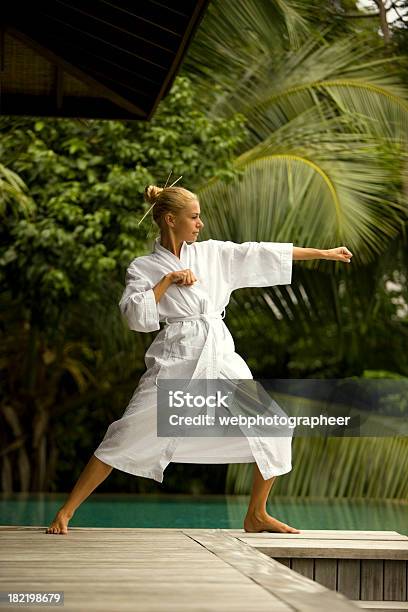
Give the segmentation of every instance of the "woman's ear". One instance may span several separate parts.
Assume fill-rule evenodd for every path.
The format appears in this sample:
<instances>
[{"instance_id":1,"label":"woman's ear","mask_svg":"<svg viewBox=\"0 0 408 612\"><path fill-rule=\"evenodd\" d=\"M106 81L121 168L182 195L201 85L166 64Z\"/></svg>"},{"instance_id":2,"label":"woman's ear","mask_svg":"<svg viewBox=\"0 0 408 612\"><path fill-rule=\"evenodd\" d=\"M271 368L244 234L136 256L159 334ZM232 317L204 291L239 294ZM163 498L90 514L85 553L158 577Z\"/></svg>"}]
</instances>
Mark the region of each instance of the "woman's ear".
<instances>
[{"instance_id":1,"label":"woman's ear","mask_svg":"<svg viewBox=\"0 0 408 612\"><path fill-rule=\"evenodd\" d=\"M170 213L169 213L165 215L165 220L168 225L173 228L175 227L175 216Z\"/></svg>"}]
</instances>

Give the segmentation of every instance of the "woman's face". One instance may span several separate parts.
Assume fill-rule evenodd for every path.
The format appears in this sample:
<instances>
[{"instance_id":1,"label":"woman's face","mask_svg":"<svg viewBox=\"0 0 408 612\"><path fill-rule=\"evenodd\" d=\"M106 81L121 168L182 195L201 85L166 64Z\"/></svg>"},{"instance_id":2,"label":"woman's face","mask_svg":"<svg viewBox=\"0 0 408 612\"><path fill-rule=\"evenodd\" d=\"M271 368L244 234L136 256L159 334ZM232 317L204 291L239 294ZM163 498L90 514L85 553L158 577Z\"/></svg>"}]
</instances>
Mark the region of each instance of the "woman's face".
<instances>
[{"instance_id":1,"label":"woman's face","mask_svg":"<svg viewBox=\"0 0 408 612\"><path fill-rule=\"evenodd\" d=\"M186 205L182 211L180 211L175 219L175 223L173 227L176 239L180 241L193 242L197 240L200 230L204 227L204 223L200 220L200 206L198 201L194 200Z\"/></svg>"}]
</instances>

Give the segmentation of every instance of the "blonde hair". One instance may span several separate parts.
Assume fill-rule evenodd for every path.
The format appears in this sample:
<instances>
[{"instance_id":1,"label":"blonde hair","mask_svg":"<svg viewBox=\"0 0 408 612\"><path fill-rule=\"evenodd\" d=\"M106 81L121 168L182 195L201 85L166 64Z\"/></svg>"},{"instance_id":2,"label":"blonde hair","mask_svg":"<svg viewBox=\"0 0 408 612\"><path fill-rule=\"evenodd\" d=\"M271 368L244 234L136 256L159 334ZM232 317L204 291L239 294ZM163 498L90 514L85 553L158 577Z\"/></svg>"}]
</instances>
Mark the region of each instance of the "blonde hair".
<instances>
[{"instance_id":1,"label":"blonde hair","mask_svg":"<svg viewBox=\"0 0 408 612\"><path fill-rule=\"evenodd\" d=\"M153 219L160 229L160 230L164 229L163 222L164 215L169 212L176 215L185 208L188 203L199 200L196 194L182 187L171 187L161 188L154 185L148 185L144 191L144 199L149 203L154 205L152 209Z\"/></svg>"}]
</instances>

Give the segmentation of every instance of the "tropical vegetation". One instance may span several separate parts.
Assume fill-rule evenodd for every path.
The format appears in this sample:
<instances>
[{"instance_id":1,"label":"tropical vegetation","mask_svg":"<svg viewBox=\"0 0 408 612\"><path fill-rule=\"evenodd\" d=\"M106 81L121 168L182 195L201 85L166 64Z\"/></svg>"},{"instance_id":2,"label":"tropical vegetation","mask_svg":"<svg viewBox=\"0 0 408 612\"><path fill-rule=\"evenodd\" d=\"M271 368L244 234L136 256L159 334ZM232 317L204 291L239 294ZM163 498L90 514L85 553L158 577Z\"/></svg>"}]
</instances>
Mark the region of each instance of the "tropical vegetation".
<instances>
[{"instance_id":1,"label":"tropical vegetation","mask_svg":"<svg viewBox=\"0 0 408 612\"><path fill-rule=\"evenodd\" d=\"M154 229L147 221L137 226L145 208L142 196L145 184L164 182L171 168L199 196L205 224L203 238L289 242L299 246L326 248L345 244L353 253L353 266L321 260L294 263L292 285L234 292L226 319L238 350L258 378L407 377L407 315L408 89L404 82L408 67L404 46L406 23L393 36L379 35L377 15L361 15L354 2L330 3L284 2L277 0L225 0L211 3L173 87L149 125L136 122L52 120L1 117L0 212L2 216L0 262L2 343L1 366L5 386L1 401L2 439L1 473L3 490L64 490L70 487L109 423L120 416L144 368L143 355L152 335L128 333L117 311L126 266L133 257L148 251ZM407 438L395 436L380 438L294 439L294 471L277 481L274 490L280 494L406 498L408 491ZM250 486L250 465L208 466L172 464L160 491L247 492ZM114 490L153 491L158 483L114 473L104 486Z\"/></svg>"},{"instance_id":2,"label":"tropical vegetation","mask_svg":"<svg viewBox=\"0 0 408 612\"><path fill-rule=\"evenodd\" d=\"M391 44L385 33L381 41L371 17L363 28L353 3L343 3L335 16L334 4L317 3L316 12L310 10L310 3L288 4L282 2L230 2L222 20L219 5L213 5L188 57L187 65L208 115L227 118L237 111L246 117L250 136L239 145L234 163L241 176L227 186L215 177L198 192L207 214L207 233L220 239L226 235L238 242L249 240L291 242L299 246L331 247L345 244L354 253L352 266L320 260L295 264L291 286L242 290L234 295L234 307L229 310L228 323L237 341L236 345L258 376L265 378L329 378L407 375L408 365L404 348L407 337L407 246L408 160L407 156L408 90L403 80L408 58L399 51L402 36ZM295 465L290 478L279 479L274 488L277 493L315 495L408 496L408 483L406 467L407 438L397 436L383 439L322 439L298 438L293 441ZM226 484L229 491L249 492L252 466L229 465ZM381 464L382 457L387 455L387 469L381 477L371 466ZM326 478L313 479L324 464ZM308 20L311 11L314 19L321 8L322 20ZM207 88L210 77L217 87ZM360 470L358 479L352 470Z\"/></svg>"}]
</instances>

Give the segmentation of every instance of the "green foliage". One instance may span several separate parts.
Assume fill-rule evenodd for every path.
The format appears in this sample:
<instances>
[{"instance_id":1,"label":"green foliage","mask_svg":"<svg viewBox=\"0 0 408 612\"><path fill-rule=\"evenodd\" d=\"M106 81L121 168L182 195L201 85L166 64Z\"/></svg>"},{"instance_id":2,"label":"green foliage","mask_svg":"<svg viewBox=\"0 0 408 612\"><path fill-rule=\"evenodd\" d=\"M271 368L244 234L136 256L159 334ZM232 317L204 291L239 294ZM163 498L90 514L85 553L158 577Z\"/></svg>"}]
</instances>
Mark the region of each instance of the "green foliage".
<instances>
[{"instance_id":1,"label":"green foliage","mask_svg":"<svg viewBox=\"0 0 408 612\"><path fill-rule=\"evenodd\" d=\"M237 114L228 121L207 118L204 113L195 109L195 91L188 78L179 77L151 122L87 121L33 118L0 118L2 132L0 178L0 292L2 297L0 357L2 376L6 382L1 399L1 419L5 452L2 464L2 486L11 491L16 477L22 490L56 488L55 475L58 465L62 474L78 451L98 443L109 422L119 418L143 369L143 355L152 334L130 334L120 317L117 303L123 287L124 270L133 258L145 253L149 226L148 219L139 227L138 222L147 206L142 199L146 184L164 184L170 170L183 175L185 184L193 190L213 176L228 181L238 172L233 167L235 149L246 134L243 117ZM94 407L104 408L97 415Z\"/></svg>"},{"instance_id":2,"label":"green foliage","mask_svg":"<svg viewBox=\"0 0 408 612\"><path fill-rule=\"evenodd\" d=\"M146 184L164 182L169 170L182 174L190 189L198 187L211 177L228 180L236 174L232 167L234 150L245 134L243 117L237 115L226 121L207 118L205 114L194 109L194 91L187 77L179 77L151 123L91 120L86 122L64 119L53 120L2 117L0 123L3 133L0 149L1 158L7 169L8 177L0 183L0 202L3 214L0 254L0 282L2 290L11 286L15 298L24 300L32 322L44 331L57 327L61 317L70 304L78 303L91 305L101 299L101 288L107 279L122 279L123 269L132 259L145 251L148 221L137 227L144 210L143 193ZM30 198L28 207L26 190Z\"/></svg>"},{"instance_id":3,"label":"green foliage","mask_svg":"<svg viewBox=\"0 0 408 612\"><path fill-rule=\"evenodd\" d=\"M143 367L143 353L152 338L149 334L128 334L119 320L116 302L123 285L123 270L131 259L146 252L146 239L152 232L148 219L137 225L147 207L142 198L145 184L164 184L170 170L199 195L209 236L222 239L290 241L301 246L331 247L344 242L354 253L352 269L330 262L304 262L295 265L292 286L241 291L234 294L226 321L236 339L236 350L246 358L255 376L302 377L374 376L369 370L407 374L406 339L407 269L406 220L408 93L402 77L407 71L404 29L386 49L377 33L379 25L374 19L351 19L343 14L358 11L351 0L333 3L271 0L212 1L183 65L183 71L149 123L135 122L0 118L3 135L0 145L0 286L3 308L0 312L2 331L1 366L6 388L2 403L4 428L3 486L13 487L11 472L18 474L20 488L42 490L62 486L55 478L57 463L64 482L78 475L81 466L71 467L75 458L87 459L89 448L97 444L108 423L119 418ZM274 493L339 496L347 495L400 497L407 494L405 440L294 440L294 469L288 478L278 479ZM210 485L212 478L202 479L202 467L171 465L166 486L173 490ZM253 465L229 465L227 483L230 491L248 492ZM156 490L158 484L145 479L131 479L133 490ZM124 485L126 475L117 473L118 488ZM386 288L389 280L394 282L394 291ZM179 484L181 472L188 482Z\"/></svg>"},{"instance_id":4,"label":"green foliage","mask_svg":"<svg viewBox=\"0 0 408 612\"><path fill-rule=\"evenodd\" d=\"M238 111L247 118L250 136L241 145L235 166L242 172L239 178L226 185L214 178L198 192L206 220L203 236L242 242L247 240L289 242L305 247L326 248L345 245L354 253L352 267L327 261L295 262L291 286L243 290L233 295L227 322L236 340L236 349L247 361L255 377L325 377L360 376L364 370L383 370L408 375L408 362L404 348L407 336L407 250L406 246L408 165L408 91L404 77L408 64L402 41L406 39L406 29L388 47L378 34L379 19L352 17L359 12L354 2L312 3L302 0L284 3L265 0L238 0L219 17L225 3L212 2L183 68L192 74L200 91L199 104L210 116L227 118ZM387 479L382 488L367 474L354 481L355 471L347 471L347 466L370 466L368 442L333 440L328 443L339 463L345 468L345 478L338 478L338 471L324 471L331 487L319 486L314 477L326 463L323 453L315 463L316 445L308 438L303 445L296 440L296 471L277 483L276 492L312 495L317 491L324 495L352 494L394 496L407 493L407 481L403 471L395 490L393 468L380 476ZM249 492L252 467L231 464L228 469L228 485L230 490ZM382 449L396 469L407 446L392 445L388 439ZM395 296L388 286L389 281L395 286ZM273 12L276 20L267 19Z\"/></svg>"},{"instance_id":5,"label":"green foliage","mask_svg":"<svg viewBox=\"0 0 408 612\"><path fill-rule=\"evenodd\" d=\"M393 499L406 500L408 495L408 481L406 476L408 469L407 437L390 437L339 438L331 437L295 437L292 443L293 467L289 478L278 478L273 487L274 494L286 496L319 497L333 498L346 497L350 498ZM228 469L226 492L239 494L250 493L252 464L231 464Z\"/></svg>"}]
</instances>

